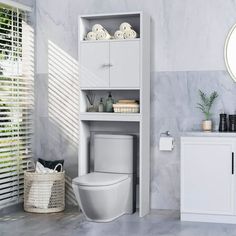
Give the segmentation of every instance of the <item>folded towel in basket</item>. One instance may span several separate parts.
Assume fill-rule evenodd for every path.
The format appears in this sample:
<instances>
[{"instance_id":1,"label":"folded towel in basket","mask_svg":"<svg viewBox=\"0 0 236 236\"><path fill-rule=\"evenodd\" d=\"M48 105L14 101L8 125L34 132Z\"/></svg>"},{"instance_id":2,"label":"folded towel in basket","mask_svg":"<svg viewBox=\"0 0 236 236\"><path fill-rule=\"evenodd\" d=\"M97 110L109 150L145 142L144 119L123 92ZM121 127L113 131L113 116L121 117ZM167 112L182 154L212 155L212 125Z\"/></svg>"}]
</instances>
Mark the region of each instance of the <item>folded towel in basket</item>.
<instances>
[{"instance_id":1,"label":"folded towel in basket","mask_svg":"<svg viewBox=\"0 0 236 236\"><path fill-rule=\"evenodd\" d=\"M53 160L53 161L41 159L42 158L38 158L38 162L39 162L45 167L51 169L55 169L55 166L57 171L61 171L61 166L62 166L63 168L64 161L63 159L61 160ZM57 164L61 164L61 165L60 167L60 165Z\"/></svg>"},{"instance_id":2,"label":"folded towel in basket","mask_svg":"<svg viewBox=\"0 0 236 236\"><path fill-rule=\"evenodd\" d=\"M47 209L48 208L52 190L52 188L54 181L47 181L49 182L41 181L32 181L32 184L28 195L27 204L32 206L36 208L45 209ZM35 172L38 173L51 173L56 172L58 171L54 170L44 167L41 163L37 162Z\"/></svg>"}]
</instances>

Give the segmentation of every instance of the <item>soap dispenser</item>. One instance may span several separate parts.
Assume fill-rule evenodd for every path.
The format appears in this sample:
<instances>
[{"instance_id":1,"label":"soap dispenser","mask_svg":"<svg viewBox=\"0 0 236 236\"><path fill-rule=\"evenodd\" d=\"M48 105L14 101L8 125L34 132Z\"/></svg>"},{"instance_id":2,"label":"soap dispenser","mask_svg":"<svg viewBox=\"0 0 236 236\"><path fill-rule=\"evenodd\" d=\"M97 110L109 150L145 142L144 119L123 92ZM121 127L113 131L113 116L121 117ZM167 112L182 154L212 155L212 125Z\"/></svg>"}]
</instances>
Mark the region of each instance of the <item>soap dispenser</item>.
<instances>
[{"instance_id":1,"label":"soap dispenser","mask_svg":"<svg viewBox=\"0 0 236 236\"><path fill-rule=\"evenodd\" d=\"M98 107L98 112L104 112L104 107L103 98L100 98L100 101Z\"/></svg>"},{"instance_id":2,"label":"soap dispenser","mask_svg":"<svg viewBox=\"0 0 236 236\"><path fill-rule=\"evenodd\" d=\"M109 92L108 98L106 100L105 111L108 112L113 112L113 107L114 101L112 97L111 92Z\"/></svg>"}]
</instances>

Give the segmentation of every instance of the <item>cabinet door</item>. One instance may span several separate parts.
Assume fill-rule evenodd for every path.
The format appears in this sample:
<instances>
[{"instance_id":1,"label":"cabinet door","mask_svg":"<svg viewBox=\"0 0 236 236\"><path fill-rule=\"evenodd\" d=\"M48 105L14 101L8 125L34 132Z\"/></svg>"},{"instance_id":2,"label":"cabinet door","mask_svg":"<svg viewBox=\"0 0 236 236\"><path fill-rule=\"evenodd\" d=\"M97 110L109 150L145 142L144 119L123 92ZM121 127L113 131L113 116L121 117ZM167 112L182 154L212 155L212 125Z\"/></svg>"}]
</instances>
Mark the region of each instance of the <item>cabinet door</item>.
<instances>
[{"instance_id":1,"label":"cabinet door","mask_svg":"<svg viewBox=\"0 0 236 236\"><path fill-rule=\"evenodd\" d=\"M233 214L233 180L234 176L232 172L232 163L233 165L232 156L234 143L226 138L196 138L186 138L181 140L181 212L185 213L220 214Z\"/></svg>"},{"instance_id":2,"label":"cabinet door","mask_svg":"<svg viewBox=\"0 0 236 236\"><path fill-rule=\"evenodd\" d=\"M85 43L81 43L80 50L79 66L80 76L80 86L83 88L92 88L96 87L98 88L109 87L109 42L89 42Z\"/></svg>"},{"instance_id":3,"label":"cabinet door","mask_svg":"<svg viewBox=\"0 0 236 236\"><path fill-rule=\"evenodd\" d=\"M120 42L110 42L110 65L111 63L110 70L110 87L114 87L121 88L126 87L134 88L139 87L140 73L140 46L139 41L124 41Z\"/></svg>"}]
</instances>

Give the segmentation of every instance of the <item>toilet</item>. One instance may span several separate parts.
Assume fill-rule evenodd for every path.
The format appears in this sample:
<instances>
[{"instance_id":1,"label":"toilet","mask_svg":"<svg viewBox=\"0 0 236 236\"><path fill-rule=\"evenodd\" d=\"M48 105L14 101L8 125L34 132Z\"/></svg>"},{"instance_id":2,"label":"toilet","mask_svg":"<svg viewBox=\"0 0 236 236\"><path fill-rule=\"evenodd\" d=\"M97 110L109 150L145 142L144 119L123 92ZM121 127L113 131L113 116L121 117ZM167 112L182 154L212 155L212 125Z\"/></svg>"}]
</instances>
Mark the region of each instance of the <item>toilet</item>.
<instances>
[{"instance_id":1,"label":"toilet","mask_svg":"<svg viewBox=\"0 0 236 236\"><path fill-rule=\"evenodd\" d=\"M87 220L98 222L109 222L119 217L124 214L132 214L135 210L135 194L133 190L135 185L134 183L135 177L134 165L133 158L134 154L133 150L134 142L132 135L97 134L94 134L94 171L85 175L73 179L72 184L75 195L79 205L81 208Z\"/></svg>"}]
</instances>

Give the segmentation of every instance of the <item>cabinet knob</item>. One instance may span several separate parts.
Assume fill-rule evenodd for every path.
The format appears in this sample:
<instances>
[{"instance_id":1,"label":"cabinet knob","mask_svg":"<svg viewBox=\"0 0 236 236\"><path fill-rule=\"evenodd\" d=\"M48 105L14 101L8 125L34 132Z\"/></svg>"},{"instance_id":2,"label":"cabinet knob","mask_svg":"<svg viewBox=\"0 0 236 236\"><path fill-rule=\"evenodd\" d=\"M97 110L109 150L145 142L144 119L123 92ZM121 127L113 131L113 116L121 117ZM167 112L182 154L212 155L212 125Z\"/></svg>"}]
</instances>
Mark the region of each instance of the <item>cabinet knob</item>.
<instances>
[{"instance_id":1,"label":"cabinet knob","mask_svg":"<svg viewBox=\"0 0 236 236\"><path fill-rule=\"evenodd\" d=\"M103 64L102 66L103 68L110 67L110 64Z\"/></svg>"},{"instance_id":2,"label":"cabinet knob","mask_svg":"<svg viewBox=\"0 0 236 236\"><path fill-rule=\"evenodd\" d=\"M111 64L103 64L102 67L105 68L109 67L113 67L113 65Z\"/></svg>"}]
</instances>

